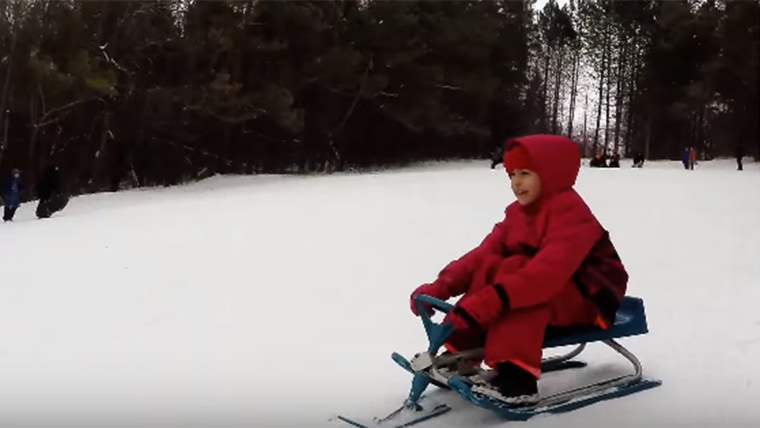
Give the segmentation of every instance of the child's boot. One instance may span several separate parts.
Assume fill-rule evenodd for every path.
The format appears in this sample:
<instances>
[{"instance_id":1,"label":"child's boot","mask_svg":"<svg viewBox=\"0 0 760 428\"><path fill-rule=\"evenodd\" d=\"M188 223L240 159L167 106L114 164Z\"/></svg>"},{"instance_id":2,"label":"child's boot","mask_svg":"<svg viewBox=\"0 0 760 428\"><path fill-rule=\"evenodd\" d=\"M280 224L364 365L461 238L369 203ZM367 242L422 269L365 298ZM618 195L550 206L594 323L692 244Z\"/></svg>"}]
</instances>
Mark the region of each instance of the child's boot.
<instances>
[{"instance_id":1,"label":"child's boot","mask_svg":"<svg viewBox=\"0 0 760 428\"><path fill-rule=\"evenodd\" d=\"M482 362L482 358L457 358L456 361L446 365L445 367L449 372L454 373L460 376L471 376L479 373L479 369ZM454 354L447 350L442 353L439 358L444 357L442 358L453 356Z\"/></svg>"},{"instance_id":2,"label":"child's boot","mask_svg":"<svg viewBox=\"0 0 760 428\"><path fill-rule=\"evenodd\" d=\"M503 362L496 365L496 376L490 380L489 385L485 386L475 386L471 389L475 392L483 394L512 406L523 406L535 404L540 400L540 396L538 392L538 381L533 375L515 364L508 362Z\"/></svg>"}]
</instances>

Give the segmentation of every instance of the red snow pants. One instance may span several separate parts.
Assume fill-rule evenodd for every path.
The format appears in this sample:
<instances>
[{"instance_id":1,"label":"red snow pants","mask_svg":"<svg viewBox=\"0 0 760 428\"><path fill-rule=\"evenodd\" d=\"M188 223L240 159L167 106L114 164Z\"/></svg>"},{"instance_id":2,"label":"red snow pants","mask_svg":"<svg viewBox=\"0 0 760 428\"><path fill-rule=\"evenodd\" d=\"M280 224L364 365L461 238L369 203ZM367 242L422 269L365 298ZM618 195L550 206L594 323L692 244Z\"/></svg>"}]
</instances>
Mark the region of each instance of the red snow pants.
<instances>
[{"instance_id":1,"label":"red snow pants","mask_svg":"<svg viewBox=\"0 0 760 428\"><path fill-rule=\"evenodd\" d=\"M489 326L487 330L475 329L460 330L453 332L444 346L452 352L484 347L484 362L493 369L500 362L510 362L523 368L539 379L545 333L547 326L567 327L572 326L597 326L604 329L608 328L592 303L581 295L574 283L569 282L560 292L548 302L544 304L507 312L503 317Z\"/></svg>"}]
</instances>

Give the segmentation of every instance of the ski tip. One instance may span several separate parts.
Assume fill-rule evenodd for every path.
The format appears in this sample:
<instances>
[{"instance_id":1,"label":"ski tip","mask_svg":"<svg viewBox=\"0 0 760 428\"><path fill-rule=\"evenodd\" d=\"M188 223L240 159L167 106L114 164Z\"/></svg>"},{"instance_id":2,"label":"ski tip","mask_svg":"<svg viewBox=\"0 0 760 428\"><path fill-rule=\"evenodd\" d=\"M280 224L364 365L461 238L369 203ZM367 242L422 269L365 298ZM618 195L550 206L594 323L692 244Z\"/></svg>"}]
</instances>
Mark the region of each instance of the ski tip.
<instances>
[{"instance_id":1,"label":"ski tip","mask_svg":"<svg viewBox=\"0 0 760 428\"><path fill-rule=\"evenodd\" d=\"M335 415L335 419L343 423L359 428L406 428L440 416L452 410L447 404L434 401L424 397L419 401L423 404L419 410L414 410L403 406L382 418L351 418L340 415Z\"/></svg>"}]
</instances>

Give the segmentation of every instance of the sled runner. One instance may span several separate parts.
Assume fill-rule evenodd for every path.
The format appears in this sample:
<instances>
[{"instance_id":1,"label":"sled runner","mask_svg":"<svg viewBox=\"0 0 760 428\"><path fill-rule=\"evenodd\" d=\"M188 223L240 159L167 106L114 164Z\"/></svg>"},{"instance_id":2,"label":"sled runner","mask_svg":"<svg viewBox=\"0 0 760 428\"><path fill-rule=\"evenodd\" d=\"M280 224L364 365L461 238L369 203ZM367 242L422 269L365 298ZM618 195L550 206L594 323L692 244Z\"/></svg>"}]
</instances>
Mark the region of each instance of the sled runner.
<instances>
[{"instance_id":1,"label":"sled runner","mask_svg":"<svg viewBox=\"0 0 760 428\"><path fill-rule=\"evenodd\" d=\"M483 355L483 349L468 350L456 354L444 353L436 355L452 331L450 324L435 324L422 306L426 303L445 314L453 309L453 305L430 296L420 295L414 298L429 341L428 349L409 360L397 353L392 354L393 360L413 375L411 390L403 405L386 417L363 421L342 416L336 417L342 421L359 428L408 427L441 415L451 410L447 404L435 402L422 394L431 383L442 388L450 389L471 403L494 412L509 420L526 420L540 413L562 413L590 405L594 403L624 396L661 385L661 381L643 377L642 365L635 355L617 342L617 338L647 334L648 328L643 300L636 297L625 296L617 313L614 325L605 330L592 327L584 328L548 329L543 345L543 349L575 345L574 350L564 355L547 358L542 361L542 372L584 367L586 362L572 360L585 349L588 343L600 342L609 346L633 365L634 373L612 378L544 396L535 404L518 406L510 405L487 394L489 387L487 381L494 372L480 368L462 369L468 365L459 363L471 359L480 359Z\"/></svg>"}]
</instances>

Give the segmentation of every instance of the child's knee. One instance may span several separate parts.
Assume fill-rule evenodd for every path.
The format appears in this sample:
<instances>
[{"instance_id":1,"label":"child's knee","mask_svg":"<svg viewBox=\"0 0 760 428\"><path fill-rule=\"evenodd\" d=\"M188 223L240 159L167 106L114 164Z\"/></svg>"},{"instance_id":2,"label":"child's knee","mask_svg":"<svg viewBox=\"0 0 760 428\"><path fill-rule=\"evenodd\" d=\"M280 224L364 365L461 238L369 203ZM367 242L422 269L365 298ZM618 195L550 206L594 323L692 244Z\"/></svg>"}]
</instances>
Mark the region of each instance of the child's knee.
<instances>
[{"instance_id":1,"label":"child's knee","mask_svg":"<svg viewBox=\"0 0 760 428\"><path fill-rule=\"evenodd\" d=\"M458 330L453 332L446 341L445 347L451 352L460 352L471 349L484 348L486 341L486 332L478 329L469 329L465 330Z\"/></svg>"}]
</instances>

